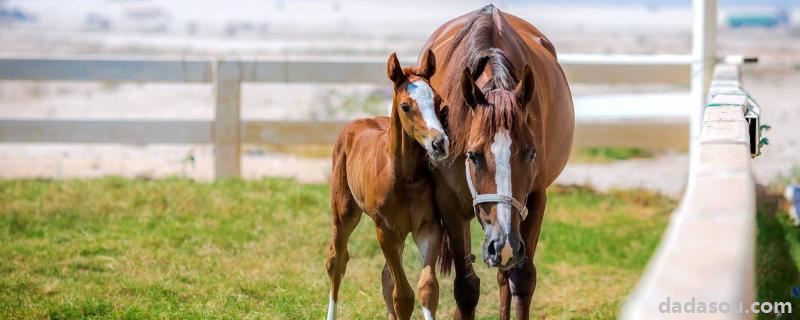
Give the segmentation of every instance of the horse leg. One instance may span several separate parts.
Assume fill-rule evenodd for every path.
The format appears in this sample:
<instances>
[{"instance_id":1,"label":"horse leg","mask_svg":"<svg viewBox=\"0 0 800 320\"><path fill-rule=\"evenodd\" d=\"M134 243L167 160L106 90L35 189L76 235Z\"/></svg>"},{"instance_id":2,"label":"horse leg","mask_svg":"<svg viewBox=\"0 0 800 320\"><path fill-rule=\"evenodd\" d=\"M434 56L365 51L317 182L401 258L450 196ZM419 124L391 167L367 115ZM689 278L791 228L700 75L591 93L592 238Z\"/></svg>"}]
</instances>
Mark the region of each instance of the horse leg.
<instances>
[{"instance_id":1,"label":"horse leg","mask_svg":"<svg viewBox=\"0 0 800 320\"><path fill-rule=\"evenodd\" d=\"M377 237L385 258L391 275L393 288L392 293L392 303L396 317L403 320L410 319L414 304L414 294L413 290L409 284L402 265L402 249L403 237L399 236L395 231L391 229L390 225L381 219L377 217L376 222Z\"/></svg>"},{"instance_id":2,"label":"horse leg","mask_svg":"<svg viewBox=\"0 0 800 320\"><path fill-rule=\"evenodd\" d=\"M452 221L446 221L447 225L447 230L450 240L456 273L454 281L454 295L457 307L455 312L454 319L458 320L475 318L475 310L477 306L480 295L480 280L474 271L473 266L473 257L471 253L469 225L469 220L465 220L457 218Z\"/></svg>"},{"instance_id":3,"label":"horse leg","mask_svg":"<svg viewBox=\"0 0 800 320\"><path fill-rule=\"evenodd\" d=\"M388 315L390 320L397 320L397 315L394 308L393 301L393 293L394 287L391 272L388 263L385 262L384 265L381 282L382 282L382 292ZM404 243L400 243L400 248L401 256L404 249Z\"/></svg>"},{"instance_id":4,"label":"horse leg","mask_svg":"<svg viewBox=\"0 0 800 320\"><path fill-rule=\"evenodd\" d=\"M438 259L441 246L442 236L442 231L439 223L432 221L426 221L417 230L414 235L414 238L423 260L423 265L418 284L418 294L420 303L422 307L423 315L425 320L434 320L438 305L439 295L439 284L436 275L436 264Z\"/></svg>"},{"instance_id":5,"label":"horse leg","mask_svg":"<svg viewBox=\"0 0 800 320\"><path fill-rule=\"evenodd\" d=\"M332 239L329 248L329 252L326 261L326 267L331 284L331 288L327 316L328 320L335 319L335 310L341 281L346 269L346 265L349 259L349 254L347 248L347 243L350 236L360 220L361 212L353 203L348 190L346 193L337 195L332 193L332 197L331 201L333 214L332 231Z\"/></svg>"},{"instance_id":6,"label":"horse leg","mask_svg":"<svg viewBox=\"0 0 800 320\"><path fill-rule=\"evenodd\" d=\"M521 227L522 236L526 244L526 257L519 267L509 270L510 289L515 306L516 316L517 319L529 319L532 298L536 285L536 269L533 262L533 258L538 241L546 202L546 195L545 191L541 191L529 195L527 205L528 209L531 214Z\"/></svg>"},{"instance_id":7,"label":"horse leg","mask_svg":"<svg viewBox=\"0 0 800 320\"><path fill-rule=\"evenodd\" d=\"M382 292L385 303L390 320L397 320L397 315L395 312L393 302L392 303L394 286L392 280L391 272L387 263L385 263L382 274Z\"/></svg>"},{"instance_id":8,"label":"horse leg","mask_svg":"<svg viewBox=\"0 0 800 320\"><path fill-rule=\"evenodd\" d=\"M497 281L499 289L500 308L499 313L499 319L504 320L510 319L510 310L511 294L509 286L508 271L503 271L499 269L497 271Z\"/></svg>"}]
</instances>

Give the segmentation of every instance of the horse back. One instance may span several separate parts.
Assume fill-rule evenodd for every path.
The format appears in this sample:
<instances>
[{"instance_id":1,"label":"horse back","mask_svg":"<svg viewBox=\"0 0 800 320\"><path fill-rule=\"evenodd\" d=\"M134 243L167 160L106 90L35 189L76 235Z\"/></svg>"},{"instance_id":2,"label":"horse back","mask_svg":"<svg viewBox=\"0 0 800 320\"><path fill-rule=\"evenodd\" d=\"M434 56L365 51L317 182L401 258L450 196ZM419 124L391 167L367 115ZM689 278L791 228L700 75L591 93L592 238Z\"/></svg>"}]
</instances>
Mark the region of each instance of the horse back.
<instances>
[{"instance_id":1,"label":"horse back","mask_svg":"<svg viewBox=\"0 0 800 320\"><path fill-rule=\"evenodd\" d=\"M531 123L541 124L533 127L538 133L537 145L542 156L540 166L544 170L541 175L536 187L546 187L553 183L565 167L571 152L574 130L574 108L570 88L563 70L557 60L557 56L554 45L535 27L523 19L508 13L502 12L502 17L505 21L503 27L515 30L510 35L509 43L520 42L517 47L524 51L521 55L509 57L514 63L517 72L521 72L525 64L531 66L534 76L536 93L528 108L534 112L529 112Z\"/></svg>"}]
</instances>

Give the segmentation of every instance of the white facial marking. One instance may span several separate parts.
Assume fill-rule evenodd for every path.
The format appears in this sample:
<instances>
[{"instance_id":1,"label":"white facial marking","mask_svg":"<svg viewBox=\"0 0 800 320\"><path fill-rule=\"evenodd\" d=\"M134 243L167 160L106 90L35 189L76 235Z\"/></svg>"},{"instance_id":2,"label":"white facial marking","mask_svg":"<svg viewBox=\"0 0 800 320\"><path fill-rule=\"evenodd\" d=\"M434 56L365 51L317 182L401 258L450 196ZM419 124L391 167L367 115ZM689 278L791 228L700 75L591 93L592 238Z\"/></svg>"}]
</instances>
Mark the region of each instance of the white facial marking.
<instances>
[{"instance_id":1,"label":"white facial marking","mask_svg":"<svg viewBox=\"0 0 800 320\"><path fill-rule=\"evenodd\" d=\"M335 311L336 303L333 298L333 291L329 296L329 302L327 316L327 320L334 320L335 318Z\"/></svg>"},{"instance_id":2,"label":"white facial marking","mask_svg":"<svg viewBox=\"0 0 800 320\"><path fill-rule=\"evenodd\" d=\"M427 308L423 306L422 308L423 314L425 320L434 320L434 318L431 312Z\"/></svg>"},{"instance_id":3,"label":"white facial marking","mask_svg":"<svg viewBox=\"0 0 800 320\"><path fill-rule=\"evenodd\" d=\"M508 130L501 130L495 133L493 142L491 146L491 150L494 156L496 169L495 178L497 189L496 193L502 195L512 197L510 156L511 158L511 140ZM497 203L496 209L498 222L508 236L511 231L511 205L507 203Z\"/></svg>"},{"instance_id":4,"label":"white facial marking","mask_svg":"<svg viewBox=\"0 0 800 320\"><path fill-rule=\"evenodd\" d=\"M429 85L424 81L418 80L408 85L409 96L417 103L424 120L428 128L437 130L442 133L444 133L442 126L436 114L433 91Z\"/></svg>"}]
</instances>

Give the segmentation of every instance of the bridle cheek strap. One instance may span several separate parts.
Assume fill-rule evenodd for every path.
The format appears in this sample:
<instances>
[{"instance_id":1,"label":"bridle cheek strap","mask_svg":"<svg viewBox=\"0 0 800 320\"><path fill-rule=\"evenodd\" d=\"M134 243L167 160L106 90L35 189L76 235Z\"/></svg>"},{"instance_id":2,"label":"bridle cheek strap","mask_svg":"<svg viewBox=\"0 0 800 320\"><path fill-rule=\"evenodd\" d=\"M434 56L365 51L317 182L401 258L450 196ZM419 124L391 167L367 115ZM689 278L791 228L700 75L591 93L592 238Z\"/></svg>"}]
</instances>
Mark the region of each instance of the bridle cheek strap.
<instances>
[{"instance_id":1,"label":"bridle cheek strap","mask_svg":"<svg viewBox=\"0 0 800 320\"><path fill-rule=\"evenodd\" d=\"M474 186L470 173L470 163L469 159L465 159L465 170L467 183L473 199L473 209L477 217L477 206L482 203L503 203L508 204L515 208L519 213L522 220L525 220L528 214L528 210L525 205L514 198L513 197L499 194L478 194Z\"/></svg>"}]
</instances>

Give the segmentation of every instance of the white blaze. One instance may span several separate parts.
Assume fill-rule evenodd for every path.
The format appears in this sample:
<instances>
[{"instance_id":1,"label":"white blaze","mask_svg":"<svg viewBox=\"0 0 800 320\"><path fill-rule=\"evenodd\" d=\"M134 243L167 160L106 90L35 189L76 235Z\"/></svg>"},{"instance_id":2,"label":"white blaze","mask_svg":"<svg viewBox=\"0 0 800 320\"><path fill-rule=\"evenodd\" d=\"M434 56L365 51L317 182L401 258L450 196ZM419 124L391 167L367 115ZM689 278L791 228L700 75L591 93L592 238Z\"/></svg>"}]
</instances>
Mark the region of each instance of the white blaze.
<instances>
[{"instance_id":1,"label":"white blaze","mask_svg":"<svg viewBox=\"0 0 800 320\"><path fill-rule=\"evenodd\" d=\"M440 132L444 133L442 126L436 114L434 102L434 95L432 89L425 81L419 80L408 85L409 96L417 103L424 120L428 128L437 130Z\"/></svg>"},{"instance_id":2,"label":"white blaze","mask_svg":"<svg viewBox=\"0 0 800 320\"><path fill-rule=\"evenodd\" d=\"M336 303L333 298L333 292L331 292L329 296L329 302L327 316L327 320L334 320L335 318L335 311Z\"/></svg>"},{"instance_id":3,"label":"white blaze","mask_svg":"<svg viewBox=\"0 0 800 320\"><path fill-rule=\"evenodd\" d=\"M502 195L512 197L511 184L511 168L510 164L511 152L511 141L510 136L507 130L501 130L494 134L494 140L491 146L491 150L494 156L496 169L495 178L497 189L496 193ZM498 203L496 208L498 221L501 226L504 230L506 234L510 234L511 230L511 205L507 203Z\"/></svg>"},{"instance_id":4,"label":"white blaze","mask_svg":"<svg viewBox=\"0 0 800 320\"><path fill-rule=\"evenodd\" d=\"M511 174L511 167L510 163L511 153L511 140L508 130L501 130L495 133L493 142L491 146L491 150L494 156L496 169L495 178L497 189L496 193L502 195L512 197ZM513 251L510 245L508 238L511 232L511 218L512 208L510 204L506 203L497 203L496 210L498 223L506 234L506 242L500 253L501 259L501 264L505 265L513 257Z\"/></svg>"}]
</instances>

